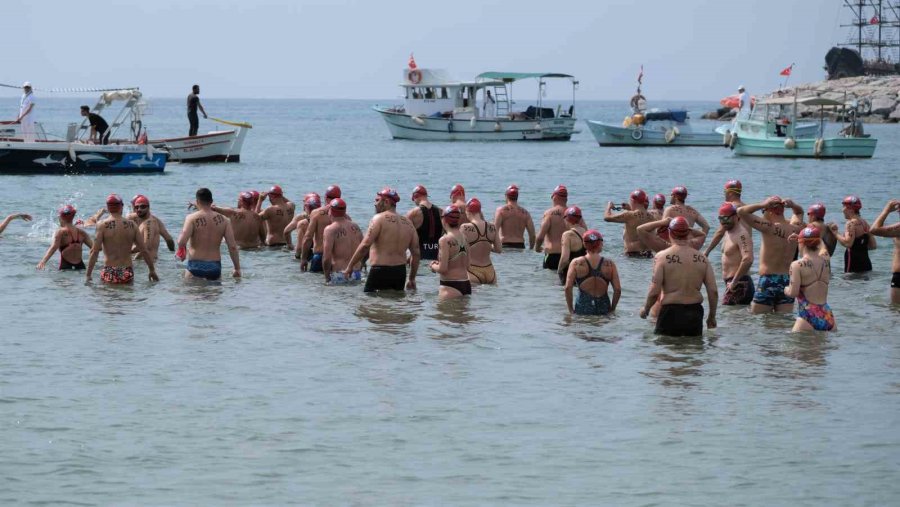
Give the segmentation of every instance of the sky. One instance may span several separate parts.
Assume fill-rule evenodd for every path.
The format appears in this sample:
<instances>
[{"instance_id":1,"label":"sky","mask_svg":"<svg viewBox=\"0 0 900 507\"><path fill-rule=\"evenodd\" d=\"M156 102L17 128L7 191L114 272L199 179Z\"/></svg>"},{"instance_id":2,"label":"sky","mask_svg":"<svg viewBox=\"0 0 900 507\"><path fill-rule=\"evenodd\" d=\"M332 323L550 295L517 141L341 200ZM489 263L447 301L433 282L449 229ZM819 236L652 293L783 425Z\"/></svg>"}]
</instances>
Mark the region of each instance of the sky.
<instances>
[{"instance_id":1,"label":"sky","mask_svg":"<svg viewBox=\"0 0 900 507\"><path fill-rule=\"evenodd\" d=\"M399 82L411 52L421 68L442 68L463 79L485 71L562 72L578 77L578 99L625 100L633 94L640 65L644 66L643 92L651 100L717 100L744 84L752 94L775 90L783 80L778 73L793 62L795 66L789 84L824 80L824 55L833 44L846 41L849 13L839 0L706 0L478 1L148 0L140 1L2 0L0 22L5 36L0 83L20 85L26 79L39 88L139 86L147 97L185 97L194 83L200 84L204 98L247 98L391 99L400 96ZM571 88L552 83L548 93L551 98L571 96ZM16 96L20 91L0 88L0 96Z\"/></svg>"}]
</instances>

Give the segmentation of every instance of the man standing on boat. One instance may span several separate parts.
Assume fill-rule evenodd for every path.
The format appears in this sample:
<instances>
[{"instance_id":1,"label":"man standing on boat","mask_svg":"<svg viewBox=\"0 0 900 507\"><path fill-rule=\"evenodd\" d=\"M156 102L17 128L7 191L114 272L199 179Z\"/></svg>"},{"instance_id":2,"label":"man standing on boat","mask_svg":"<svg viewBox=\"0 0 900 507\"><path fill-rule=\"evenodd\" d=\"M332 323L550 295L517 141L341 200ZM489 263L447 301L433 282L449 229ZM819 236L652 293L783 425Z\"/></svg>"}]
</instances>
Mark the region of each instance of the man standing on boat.
<instances>
[{"instance_id":1,"label":"man standing on boat","mask_svg":"<svg viewBox=\"0 0 900 507\"><path fill-rule=\"evenodd\" d=\"M749 94L746 91L744 86L740 85L738 89L739 96L738 105L738 113L736 118L743 119L749 118L751 110L751 102Z\"/></svg>"},{"instance_id":2,"label":"man standing on boat","mask_svg":"<svg viewBox=\"0 0 900 507\"><path fill-rule=\"evenodd\" d=\"M196 136L199 128L199 120L197 112L198 107L205 120L208 116L199 100L200 89L199 85L194 84L192 88L192 93L187 96L187 113L190 127L189 128L189 136L191 137Z\"/></svg>"},{"instance_id":3,"label":"man standing on boat","mask_svg":"<svg viewBox=\"0 0 900 507\"><path fill-rule=\"evenodd\" d=\"M20 110L16 122L21 124L21 130L24 142L35 142L35 104L33 91L30 82L26 81L23 85L23 95L20 102Z\"/></svg>"},{"instance_id":4,"label":"man standing on boat","mask_svg":"<svg viewBox=\"0 0 900 507\"><path fill-rule=\"evenodd\" d=\"M483 109L483 114L484 118L496 118L496 102L490 91L491 90L485 90L485 93Z\"/></svg>"},{"instance_id":5,"label":"man standing on boat","mask_svg":"<svg viewBox=\"0 0 900 507\"><path fill-rule=\"evenodd\" d=\"M89 141L93 142L96 144L108 144L109 137L110 133L108 123L98 114L90 112L90 108L86 105L81 105L81 116L88 118L89 126L90 126Z\"/></svg>"}]
</instances>

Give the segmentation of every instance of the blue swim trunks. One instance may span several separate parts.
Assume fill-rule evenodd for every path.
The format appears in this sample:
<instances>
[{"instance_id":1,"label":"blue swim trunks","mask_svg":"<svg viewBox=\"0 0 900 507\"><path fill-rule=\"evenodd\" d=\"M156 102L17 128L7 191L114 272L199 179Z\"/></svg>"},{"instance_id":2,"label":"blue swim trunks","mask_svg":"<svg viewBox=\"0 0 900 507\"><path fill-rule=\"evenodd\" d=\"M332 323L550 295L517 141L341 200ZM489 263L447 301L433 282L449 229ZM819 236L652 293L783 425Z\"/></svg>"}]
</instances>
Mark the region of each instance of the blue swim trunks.
<instances>
[{"instance_id":1,"label":"blue swim trunks","mask_svg":"<svg viewBox=\"0 0 900 507\"><path fill-rule=\"evenodd\" d=\"M794 304L794 298L786 296L784 293L785 286L789 285L790 280L788 274L775 274L773 275L760 275L759 282L753 297L753 302L759 304L774 307L778 305L789 304Z\"/></svg>"},{"instance_id":2,"label":"blue swim trunks","mask_svg":"<svg viewBox=\"0 0 900 507\"><path fill-rule=\"evenodd\" d=\"M354 270L351 275L349 280L345 277L343 272L331 272L330 277L329 283L333 285L346 285L354 283L361 281L361 270Z\"/></svg>"},{"instance_id":3,"label":"blue swim trunks","mask_svg":"<svg viewBox=\"0 0 900 507\"><path fill-rule=\"evenodd\" d=\"M221 278L221 261L211 261L189 260L185 263L185 267L194 277L201 278L208 280L217 280Z\"/></svg>"},{"instance_id":4,"label":"blue swim trunks","mask_svg":"<svg viewBox=\"0 0 900 507\"><path fill-rule=\"evenodd\" d=\"M323 272L323 264L322 266L323 254L321 253L314 253L310 259L309 268L309 272Z\"/></svg>"}]
</instances>

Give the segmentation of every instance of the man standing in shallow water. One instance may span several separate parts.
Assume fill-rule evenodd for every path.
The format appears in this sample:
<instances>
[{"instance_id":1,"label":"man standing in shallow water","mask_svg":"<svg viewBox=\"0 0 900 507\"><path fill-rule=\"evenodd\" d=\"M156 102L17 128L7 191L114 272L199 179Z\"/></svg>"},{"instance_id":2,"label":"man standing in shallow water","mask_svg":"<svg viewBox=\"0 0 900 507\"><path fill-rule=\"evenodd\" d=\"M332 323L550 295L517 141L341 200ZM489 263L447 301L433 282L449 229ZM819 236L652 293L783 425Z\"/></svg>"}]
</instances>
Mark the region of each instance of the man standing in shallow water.
<instances>
[{"instance_id":1,"label":"man standing in shallow water","mask_svg":"<svg viewBox=\"0 0 900 507\"><path fill-rule=\"evenodd\" d=\"M514 184L508 187L505 193L506 199L506 204L497 208L495 214L494 223L498 231L502 248L519 249L525 249L524 234L527 229L529 240L529 249L535 249L535 227L530 213L524 208L518 205L519 187Z\"/></svg>"},{"instance_id":2,"label":"man standing in shallow water","mask_svg":"<svg viewBox=\"0 0 900 507\"><path fill-rule=\"evenodd\" d=\"M138 225L148 253L155 264L158 259L158 255L160 236L164 239L169 250L175 252L175 241L169 233L161 220L154 215L150 213L150 201L145 195L136 195L132 201L132 207L134 212L127 217Z\"/></svg>"},{"instance_id":3,"label":"man standing in shallow water","mask_svg":"<svg viewBox=\"0 0 900 507\"><path fill-rule=\"evenodd\" d=\"M567 188L563 185L558 185L551 194L553 206L545 211L542 218L541 227L537 237L534 250L538 252L545 251L543 269L558 270L561 253L561 246L562 235L568 228L565 223L564 214L567 207Z\"/></svg>"},{"instance_id":4,"label":"man standing in shallow water","mask_svg":"<svg viewBox=\"0 0 900 507\"><path fill-rule=\"evenodd\" d=\"M360 229L346 214L347 205L343 199L335 198L330 202L328 211L332 222L323 230L323 257L322 264L326 282L335 285L341 285L361 281L361 265L348 266L348 262L355 252L362 240L362 233ZM351 269L351 278L345 278L344 270Z\"/></svg>"},{"instance_id":5,"label":"man standing in shallow water","mask_svg":"<svg viewBox=\"0 0 900 507\"><path fill-rule=\"evenodd\" d=\"M754 287L752 279L748 274L753 262L753 248L751 231L741 222L734 205L730 202L724 202L720 208L718 217L724 240L722 251L722 271L725 287L722 305L749 305L752 301L754 293ZM706 257L715 247L711 243L704 253Z\"/></svg>"},{"instance_id":6,"label":"man standing in shallow water","mask_svg":"<svg viewBox=\"0 0 900 507\"><path fill-rule=\"evenodd\" d=\"M110 217L98 223L96 237L92 247L86 273L86 281L91 282L93 270L102 248L105 259L105 264L101 274L101 280L106 283L113 284L127 284L133 282L134 274L132 260L132 246L136 245L139 252L149 268L149 280L154 281L159 281L152 258L148 255L141 235L136 224L122 216L123 208L123 201L118 195L112 194L106 200L107 207Z\"/></svg>"},{"instance_id":7,"label":"man standing in shallow water","mask_svg":"<svg viewBox=\"0 0 900 507\"><path fill-rule=\"evenodd\" d=\"M257 209L259 216L265 223L267 232L265 244L270 247L286 245L287 243L284 236L284 231L287 225L292 221L295 211L295 204L284 198L282 188L276 184L267 192L262 193L257 204ZM267 196L270 201L270 206L260 212L261 205Z\"/></svg>"},{"instance_id":8,"label":"man standing in shallow water","mask_svg":"<svg viewBox=\"0 0 900 507\"><path fill-rule=\"evenodd\" d=\"M187 217L178 240L178 250L175 256L182 260L187 257L185 277L194 277L209 280L217 280L221 278L221 258L220 247L224 238L233 264L233 277L237 278L241 276L241 272L238 248L234 238L231 223L225 216L212 210L213 199L211 191L206 188L199 188L196 193L196 203L198 210ZM189 242L191 248L187 248Z\"/></svg>"},{"instance_id":9,"label":"man standing in shallow water","mask_svg":"<svg viewBox=\"0 0 900 507\"><path fill-rule=\"evenodd\" d=\"M409 277L405 288L409 290L416 290L416 276L420 259L418 239L415 229L409 219L396 213L396 205L400 198L396 191L390 188L386 188L376 193L375 206L376 215L372 219L365 237L356 250L344 271L344 277L349 280L352 276L352 268L361 262L368 251L371 264L363 292L375 292L381 290L403 290L406 276L407 250L410 254L409 265Z\"/></svg>"},{"instance_id":10,"label":"man standing in shallow water","mask_svg":"<svg viewBox=\"0 0 900 507\"><path fill-rule=\"evenodd\" d=\"M608 202L604 216L606 222L622 223L626 226L622 234L626 257L643 258L652 258L654 255L651 249L642 242L637 233L637 227L654 220L653 216L649 213L648 208L649 201L646 193L640 188L631 193L627 209L617 214L613 213L614 206L612 202Z\"/></svg>"},{"instance_id":11,"label":"man standing in shallow water","mask_svg":"<svg viewBox=\"0 0 900 507\"><path fill-rule=\"evenodd\" d=\"M892 304L900 304L900 222L889 225L884 225L888 215L892 212L900 212L900 200L891 200L886 205L882 211L873 223L869 233L878 236L893 238L893 243L892 274L890 294Z\"/></svg>"},{"instance_id":12,"label":"man standing in shallow water","mask_svg":"<svg viewBox=\"0 0 900 507\"><path fill-rule=\"evenodd\" d=\"M257 198L249 190L239 193L237 209L221 208L215 205L211 206L212 211L219 213L229 218L237 245L242 249L250 249L259 247L266 239L266 229L263 221L255 210Z\"/></svg>"}]
</instances>

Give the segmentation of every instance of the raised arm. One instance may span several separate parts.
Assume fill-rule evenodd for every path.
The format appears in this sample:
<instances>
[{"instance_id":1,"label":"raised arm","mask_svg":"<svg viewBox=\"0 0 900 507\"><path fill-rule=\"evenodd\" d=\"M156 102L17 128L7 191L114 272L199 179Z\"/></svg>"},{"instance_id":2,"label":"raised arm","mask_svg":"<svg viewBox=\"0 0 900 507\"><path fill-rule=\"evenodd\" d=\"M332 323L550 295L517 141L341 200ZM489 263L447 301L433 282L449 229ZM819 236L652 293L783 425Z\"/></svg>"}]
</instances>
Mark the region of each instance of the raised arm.
<instances>
[{"instance_id":1,"label":"raised arm","mask_svg":"<svg viewBox=\"0 0 900 507\"><path fill-rule=\"evenodd\" d=\"M803 208L791 199L785 199L784 202L786 208L789 207L792 211L792 217L790 223L801 227L805 227L805 224L803 220L804 212Z\"/></svg>"},{"instance_id":2,"label":"raised arm","mask_svg":"<svg viewBox=\"0 0 900 507\"><path fill-rule=\"evenodd\" d=\"M42 270L45 268L46 263L59 248L61 242L62 230L63 229L59 229L54 235L53 241L44 256L37 265L37 269Z\"/></svg>"},{"instance_id":3,"label":"raised arm","mask_svg":"<svg viewBox=\"0 0 900 507\"><path fill-rule=\"evenodd\" d=\"M711 252L716 248L724 236L725 232L724 228L720 226L715 231L710 243L707 247L703 252L704 256L708 257Z\"/></svg>"},{"instance_id":4,"label":"raised arm","mask_svg":"<svg viewBox=\"0 0 900 507\"><path fill-rule=\"evenodd\" d=\"M95 226L106 212L106 208L101 208L93 215L87 219L84 223L84 227L90 227Z\"/></svg>"},{"instance_id":5,"label":"raised arm","mask_svg":"<svg viewBox=\"0 0 900 507\"><path fill-rule=\"evenodd\" d=\"M212 210L225 216L229 218L229 219L233 217L236 212L233 208L224 207L220 207L212 204L211 208Z\"/></svg>"},{"instance_id":6,"label":"raised arm","mask_svg":"<svg viewBox=\"0 0 900 507\"><path fill-rule=\"evenodd\" d=\"M832 223L831 229L838 242L847 248L851 247L855 239L855 228L852 223L857 220L853 219L846 222L844 234L841 234L837 225Z\"/></svg>"},{"instance_id":7,"label":"raised arm","mask_svg":"<svg viewBox=\"0 0 900 507\"><path fill-rule=\"evenodd\" d=\"M762 203L745 205L737 208L738 214L753 228L763 233L771 233L773 229L772 223L761 218L755 215L756 212L765 208L768 206L768 200Z\"/></svg>"},{"instance_id":8,"label":"raised arm","mask_svg":"<svg viewBox=\"0 0 900 507\"><path fill-rule=\"evenodd\" d=\"M887 203L885 207L873 223L870 232L873 235L885 237L900 237L900 222L890 225L885 226L884 223L891 212L896 211L900 211L900 200L892 200Z\"/></svg>"},{"instance_id":9,"label":"raised arm","mask_svg":"<svg viewBox=\"0 0 900 507\"><path fill-rule=\"evenodd\" d=\"M659 220L648 222L637 227L636 231L641 242L653 251L658 252L669 247L669 243L658 236L657 231L660 227L668 226L671 220L670 218L664 218Z\"/></svg>"},{"instance_id":10,"label":"raised arm","mask_svg":"<svg viewBox=\"0 0 900 507\"><path fill-rule=\"evenodd\" d=\"M25 221L31 221L32 219L31 215L26 214L22 213L15 213L6 217L0 224L0 234L6 229L10 222L18 218L20 218Z\"/></svg>"},{"instance_id":11,"label":"raised arm","mask_svg":"<svg viewBox=\"0 0 900 507\"><path fill-rule=\"evenodd\" d=\"M607 204L604 214L604 221L608 222L619 223L626 223L632 212L628 211L624 211L617 214L613 213L613 208L614 204L610 200Z\"/></svg>"}]
</instances>

